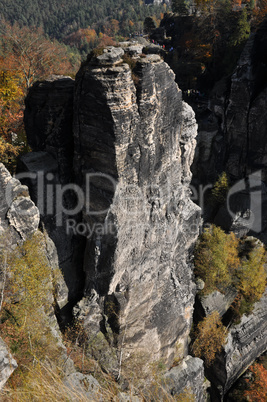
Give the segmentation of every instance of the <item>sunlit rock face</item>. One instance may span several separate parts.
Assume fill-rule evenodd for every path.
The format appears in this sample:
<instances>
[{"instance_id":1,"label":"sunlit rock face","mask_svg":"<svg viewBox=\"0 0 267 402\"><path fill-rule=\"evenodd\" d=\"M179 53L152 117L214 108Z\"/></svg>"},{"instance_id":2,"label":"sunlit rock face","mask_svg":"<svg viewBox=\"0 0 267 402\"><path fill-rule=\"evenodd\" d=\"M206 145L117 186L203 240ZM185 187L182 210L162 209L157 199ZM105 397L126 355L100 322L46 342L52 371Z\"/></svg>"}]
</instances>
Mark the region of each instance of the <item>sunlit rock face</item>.
<instances>
[{"instance_id":1,"label":"sunlit rock face","mask_svg":"<svg viewBox=\"0 0 267 402\"><path fill-rule=\"evenodd\" d=\"M228 391L235 382L258 357L266 351L266 341L267 331L266 324L267 290L259 302L256 303L251 314L242 316L241 322L230 327L228 336L222 352L217 357L215 363L208 373L214 387L216 387L222 397Z\"/></svg>"},{"instance_id":2,"label":"sunlit rock face","mask_svg":"<svg viewBox=\"0 0 267 402\"><path fill-rule=\"evenodd\" d=\"M192 266L189 260L189 251L197 238L199 223L199 209L190 199L189 185L191 178L190 167L194 152L197 127L192 109L182 101L182 95L174 80L174 75L170 68L156 55L137 57L133 71L121 58L124 52L120 49L109 49L103 55L95 57L83 64L76 78L74 105L74 168L77 183L90 193L90 202L84 207L83 220L89 230L84 261L84 269L86 276L84 304L88 313L80 312L88 329L91 325L90 311L102 321L100 326L113 329L115 345L123 345L124 357L139 350L146 351L149 361L163 358L171 364L176 344L181 344L182 354L187 355L187 338L191 326L195 287L192 281Z\"/></svg>"}]
</instances>

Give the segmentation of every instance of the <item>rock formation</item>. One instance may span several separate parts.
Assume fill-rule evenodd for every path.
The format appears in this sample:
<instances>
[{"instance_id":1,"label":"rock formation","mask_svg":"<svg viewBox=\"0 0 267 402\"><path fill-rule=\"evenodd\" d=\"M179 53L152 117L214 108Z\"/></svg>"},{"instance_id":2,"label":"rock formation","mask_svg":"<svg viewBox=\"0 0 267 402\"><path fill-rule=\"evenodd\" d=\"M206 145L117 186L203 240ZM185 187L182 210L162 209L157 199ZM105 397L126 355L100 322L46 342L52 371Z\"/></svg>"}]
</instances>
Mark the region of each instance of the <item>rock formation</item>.
<instances>
[{"instance_id":1,"label":"rock formation","mask_svg":"<svg viewBox=\"0 0 267 402\"><path fill-rule=\"evenodd\" d=\"M209 108L200 117L201 129L195 161L193 167L195 176L203 181L204 176L201 172L207 172L209 178L212 172L219 173L224 169L234 182L258 170L262 170L262 180L266 182L266 137L267 123L266 116L263 112L266 108L266 71L267 22L264 22L256 32L251 34L244 48L235 70L230 79L224 79L215 85L209 104Z\"/></svg>"},{"instance_id":2,"label":"rock formation","mask_svg":"<svg viewBox=\"0 0 267 402\"><path fill-rule=\"evenodd\" d=\"M25 102L26 108L24 118L28 141L34 151L21 157L18 165L19 179L29 187L31 198L39 208L41 219L57 249L59 264L65 278L68 290L65 296L71 303L76 302L81 294L83 284L82 259L84 245L82 239L78 236L66 234L66 224L67 216L62 209L63 205L65 210L73 209L75 198L71 191L64 191L65 186L73 182L73 161L74 145L72 129L73 119L73 104L74 80L69 77L57 76L52 76L44 82L36 82L30 89ZM75 215L74 219L80 219Z\"/></svg>"},{"instance_id":3,"label":"rock formation","mask_svg":"<svg viewBox=\"0 0 267 402\"><path fill-rule=\"evenodd\" d=\"M227 150L226 169L234 179L239 179L257 170L262 169L263 175L263 180L266 180L266 140L267 122L266 115L261 111L266 109L266 84L267 62L266 58L267 40L267 22L261 25L256 33L251 35L245 47L231 80L231 87L228 105L226 109L225 121L226 143Z\"/></svg>"},{"instance_id":4,"label":"rock formation","mask_svg":"<svg viewBox=\"0 0 267 402\"><path fill-rule=\"evenodd\" d=\"M180 365L168 372L171 382L175 377L175 383L169 392L179 394L180 390L190 385L198 399L204 398L202 362L198 359L188 358L187 342L191 324L196 287L192 279L191 249L196 239L200 222L199 209L190 199L191 165L195 150L196 124L192 109L182 101L181 93L174 81L174 74L158 55L142 55L139 47L131 51L132 59L123 56L126 48L107 48L101 55L93 54L82 65L77 75L73 90L73 81L62 77L35 84L28 94L25 118L28 137L35 152L22 158L20 171L53 173L52 185L70 185L73 191L64 195L64 212L61 225L57 224L55 213L41 213L42 220L55 242L72 299L81 298L73 310L75 317L81 321L94 346L95 355L104 369L120 377L121 367L133 358L138 359L139 353L149 361L161 359L170 366L179 353ZM264 40L257 34L251 37L232 78L229 101L218 95L213 102L213 109L205 115L194 171L215 169L219 174L225 164L231 179L239 180L259 167L264 170L264 144L259 153L257 138L248 133L258 133L265 123L264 116L256 117L259 105L264 105L264 94L257 82L263 63L256 58L253 46L264 46ZM214 371L208 375L221 395L225 394L241 373L265 350L264 309L266 298L262 298L248 317L244 316L240 324L231 327L224 351L217 359ZM204 302L203 311L220 310L221 315L225 314L234 295L214 294ZM31 191L37 198L36 183L30 182ZM68 214L67 210L76 206L77 214ZM68 268L64 270L64 255L68 261ZM253 63L249 61L248 54L254 55ZM58 114L51 113L55 104ZM83 285L83 297L78 293ZM76 260L74 249L80 258ZM69 108L73 103L73 114Z\"/></svg>"},{"instance_id":5,"label":"rock formation","mask_svg":"<svg viewBox=\"0 0 267 402\"><path fill-rule=\"evenodd\" d=\"M209 104L209 110L203 111L201 126L196 155L193 168L195 182L205 184L209 181L214 182L219 173L225 170L230 178L232 186L230 192L229 205L223 205L213 217L213 222L227 230L232 230L240 237L249 233L257 237L266 244L266 178L266 137L267 130L266 109L266 71L267 24L265 21L256 33L252 33L246 44L236 68L230 80L223 80L215 86ZM231 327L227 342L223 352L210 372L209 377L218 388L221 395L225 394L237 379L255 359L267 350L266 337L266 292L260 302L256 304L252 313L248 316L244 316L239 324ZM215 293L203 300L202 313L217 309L222 315L229 304L228 295L223 296L226 300L222 301L221 295Z\"/></svg>"},{"instance_id":6,"label":"rock formation","mask_svg":"<svg viewBox=\"0 0 267 402\"><path fill-rule=\"evenodd\" d=\"M187 356L181 364L176 367L172 368L164 377L168 388L171 395L179 395L182 389L183 390L191 391L191 396L192 394L195 396L195 400L199 402L203 402L207 400L206 389L210 384L206 379L206 384L203 383L203 378L204 374L203 363L201 359L195 358L190 357L192 356ZM187 398L190 400L190 397Z\"/></svg>"},{"instance_id":7,"label":"rock formation","mask_svg":"<svg viewBox=\"0 0 267 402\"><path fill-rule=\"evenodd\" d=\"M2 389L6 382L13 372L17 367L17 363L13 358L2 339L0 337L0 390Z\"/></svg>"},{"instance_id":8,"label":"rock formation","mask_svg":"<svg viewBox=\"0 0 267 402\"><path fill-rule=\"evenodd\" d=\"M59 171L59 176L58 180L62 183L70 182L72 178L73 137L72 133L73 105L73 100L74 80L69 77L61 76L51 77L44 82L36 82L30 89L30 95L25 99L26 106L24 119L27 129L28 143L34 151L46 151L54 158L57 163ZM47 169L50 163L46 163Z\"/></svg>"},{"instance_id":9,"label":"rock formation","mask_svg":"<svg viewBox=\"0 0 267 402\"><path fill-rule=\"evenodd\" d=\"M210 378L220 391L222 397L229 390L234 383L255 360L258 357L266 351L267 327L266 328L267 294L267 290L264 295L258 303L256 303L252 313L249 316L243 315L240 323L231 327L223 353L218 358L213 368L210 372Z\"/></svg>"},{"instance_id":10,"label":"rock formation","mask_svg":"<svg viewBox=\"0 0 267 402\"><path fill-rule=\"evenodd\" d=\"M113 331L119 331L122 337L126 356L133 350L141 349L152 354L155 360L163 357L171 362L174 356L174 346L176 342L182 342L186 354L186 344L191 322L194 288L191 269L187 262L188 250L196 239L199 214L198 208L190 201L188 185L191 179L190 166L194 152L196 129L193 113L189 106L183 103L172 72L166 64L156 55L138 59L134 71L135 86L129 66L116 57L113 61L104 54L84 64L77 75L74 106L74 128L75 148L74 167L77 179L84 187L87 174L93 179L90 188L92 213L84 210L84 220L92 228L101 223L108 233L95 233L87 241L84 268L86 274L85 295L98 294L99 304L112 303L119 320L109 318Z\"/></svg>"},{"instance_id":11,"label":"rock formation","mask_svg":"<svg viewBox=\"0 0 267 402\"><path fill-rule=\"evenodd\" d=\"M0 165L0 227L1 243L0 252L1 256L0 283L1 294L0 297L1 308L10 302L9 289L7 289L10 275L8 270L4 263L2 258L5 253L10 254L20 245L38 231L40 216L38 209L30 198L28 188L20 183L20 181L12 177L2 163ZM46 297L50 305L47 317L42 310L39 314L44 317L44 331L49 327L58 346L58 353L64 355L64 359L66 360L65 350L63 346L57 321L52 306L57 304L61 306L65 304L66 290L66 286L62 276L58 273L57 278L57 291L53 293L52 280L51 276ZM17 366L17 364L11 355L2 339L0 339L0 390ZM42 250L47 260L48 265L51 269L51 273L58 268L57 252L54 244L46 233L40 234L42 241ZM66 369L70 368L71 362L67 364ZM16 303L21 302L17 296Z\"/></svg>"},{"instance_id":12,"label":"rock formation","mask_svg":"<svg viewBox=\"0 0 267 402\"><path fill-rule=\"evenodd\" d=\"M191 326L195 290L190 259L190 251L198 235L200 209L190 200L189 184L191 179L190 165L193 159L197 129L193 111L182 99L181 92L174 80L174 74L158 55L135 56L133 72L123 58L125 51L121 48L107 48L102 55L91 55L77 74L75 85L73 122L74 158L66 164L73 163L74 184L83 190L84 199L78 198L83 207L81 217L75 217L69 236L83 235L86 240L84 254L84 297L75 308L75 315L82 320L88 333L101 343L99 359L106 368L119 375L122 361L140 352L147 356L147 361L163 359L169 366L172 362L179 344L181 358L187 355L188 336ZM56 127L56 115L51 114L43 119L41 130L43 141L38 143L38 132L35 122L41 110L47 111L57 97L57 92L60 85L70 88L70 81L55 80L37 84L31 89L26 104L33 106L26 113L26 130L37 157L48 158L47 153L60 163L60 152L50 144L59 144L63 130L59 127L48 135L49 127ZM28 157L22 160L25 170L30 161ZM60 108L64 108L64 99L60 98ZM70 120L70 116L62 112L61 116ZM49 97L41 95L50 92ZM203 372L199 378L203 381Z\"/></svg>"}]
</instances>

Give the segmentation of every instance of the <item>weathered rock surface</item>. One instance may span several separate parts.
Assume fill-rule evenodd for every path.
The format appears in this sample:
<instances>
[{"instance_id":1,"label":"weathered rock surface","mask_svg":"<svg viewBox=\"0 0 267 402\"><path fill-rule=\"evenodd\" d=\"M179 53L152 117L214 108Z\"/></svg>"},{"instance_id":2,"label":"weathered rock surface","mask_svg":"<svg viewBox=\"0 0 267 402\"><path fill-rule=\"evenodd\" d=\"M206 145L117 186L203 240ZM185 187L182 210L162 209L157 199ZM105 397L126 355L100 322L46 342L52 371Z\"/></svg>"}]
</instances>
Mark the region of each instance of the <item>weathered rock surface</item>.
<instances>
[{"instance_id":1,"label":"weathered rock surface","mask_svg":"<svg viewBox=\"0 0 267 402\"><path fill-rule=\"evenodd\" d=\"M267 63L266 57L267 39L267 25L266 20L255 33L251 34L243 51L231 79L224 79L216 84L206 110L199 116L201 129L199 134L195 160L193 167L195 178L202 183L209 181L213 182L221 171L225 169L233 181L237 181L254 172L260 170L262 174L262 180L266 182L267 174L267 165L266 152L267 142L266 138L267 120L265 112L267 95L266 83Z\"/></svg>"},{"instance_id":2,"label":"weathered rock surface","mask_svg":"<svg viewBox=\"0 0 267 402\"><path fill-rule=\"evenodd\" d=\"M36 231L39 225L39 211L30 198L28 188L24 186L16 179L12 177L2 163L0 165L0 219L1 231L3 232L10 226L11 226L14 236L17 234L19 238L24 240Z\"/></svg>"},{"instance_id":3,"label":"weathered rock surface","mask_svg":"<svg viewBox=\"0 0 267 402\"><path fill-rule=\"evenodd\" d=\"M96 57L96 60L99 65L112 65L118 63L122 61L122 59L121 59L124 54L124 50L121 48L116 48L111 46L104 49L103 54Z\"/></svg>"},{"instance_id":4,"label":"weathered rock surface","mask_svg":"<svg viewBox=\"0 0 267 402\"><path fill-rule=\"evenodd\" d=\"M71 391L69 396L73 402L79 401L83 398L88 398L88 401L103 401L100 392L100 386L98 382L92 375L88 375L77 372L70 374L65 378L64 382L67 387Z\"/></svg>"},{"instance_id":5,"label":"weathered rock surface","mask_svg":"<svg viewBox=\"0 0 267 402\"><path fill-rule=\"evenodd\" d=\"M204 315L207 316L217 310L221 317L225 314L233 302L238 292L233 288L228 288L224 294L218 291L215 291L210 294L206 296L197 296L199 300L204 311Z\"/></svg>"},{"instance_id":6,"label":"weathered rock surface","mask_svg":"<svg viewBox=\"0 0 267 402\"><path fill-rule=\"evenodd\" d=\"M147 356L147 363L161 358L168 364L172 364L178 343L180 347L180 358L187 356L188 335L191 327L195 290L195 285L192 279L192 264L190 260L190 251L198 234L200 209L190 200L189 184L191 179L190 165L193 159L197 129L193 111L182 99L182 95L174 80L174 74L158 55L154 54L139 58L133 71L121 59L125 51L119 48L109 48L102 55L90 57L82 66L76 78L74 105L74 160L65 162L74 169L75 184L82 188L84 196L82 220L77 219L79 233L83 234L86 244L85 252L81 248L80 257L84 259L84 296L74 309L74 315L82 321L97 359L103 368L117 376L121 365L128 357L140 352ZM32 88L28 96L27 105L30 109L25 118L36 152L21 159L22 171L27 172L43 171L44 175L52 173L49 183L55 185L67 183L66 178L57 165L61 163L61 155L67 155L64 150L58 151L66 121L70 121L70 116L65 116L65 100L57 94L58 89L70 95L70 82L61 78L59 84L52 81L40 83ZM41 217L61 254L65 244L70 249L68 240L52 222L55 215L47 216L46 212ZM38 141L38 130L35 124L39 111L43 111L41 128L42 141ZM63 120L57 123L57 116L45 112L53 109L54 102ZM128 47L136 56L141 49ZM32 192L37 195L36 184L32 184ZM70 272L65 271L69 278L73 278ZM204 379L201 373L199 383ZM47 168L48 158L52 159Z\"/></svg>"},{"instance_id":7,"label":"weathered rock surface","mask_svg":"<svg viewBox=\"0 0 267 402\"><path fill-rule=\"evenodd\" d=\"M261 112L266 109L266 79L267 67L266 63L267 35L267 23L265 22L256 33L251 35L245 47L231 80L231 88L228 106L226 110L225 125L227 154L226 165L227 170L234 179L239 179L257 170L262 169L263 176L263 180L267 179L266 172L267 163L266 154L267 143L266 139L267 123L266 114Z\"/></svg>"},{"instance_id":8,"label":"weathered rock surface","mask_svg":"<svg viewBox=\"0 0 267 402\"><path fill-rule=\"evenodd\" d=\"M188 357L182 361L178 366L173 368L166 374L165 373L163 381L166 388L171 395L176 396L183 393L183 392L187 392L195 397L195 401L202 402L206 401L207 399L206 389L209 383L208 380L205 385L204 369L203 362L200 358L194 358L190 356L186 356Z\"/></svg>"},{"instance_id":9,"label":"weathered rock surface","mask_svg":"<svg viewBox=\"0 0 267 402\"><path fill-rule=\"evenodd\" d=\"M19 180L12 177L3 164L0 164L0 234L2 235L0 244L1 254L4 251L11 253L16 249L17 245L22 243L36 233L39 226L40 215L38 209L30 198L27 186L21 184ZM57 252L53 242L46 233L38 233L40 242L40 252L43 252L47 259L47 263L51 268L50 284L47 289L47 298L51 304L49 310L46 315L43 310L39 312L43 319L44 331L50 330L58 347L58 353L62 355L62 359L66 360L66 351L63 345L58 324L54 312L54 302L61 306L66 304L66 286L62 275L58 272L57 275L57 291L53 292L52 278L53 272L58 271L58 264ZM0 338L0 386L1 388L17 366L15 361L7 350L3 341ZM0 284L1 292L6 285L5 275L9 276L8 271L4 273L3 264L1 264L0 275ZM70 360L66 366L66 371L73 371L73 362Z\"/></svg>"},{"instance_id":10,"label":"weathered rock surface","mask_svg":"<svg viewBox=\"0 0 267 402\"><path fill-rule=\"evenodd\" d=\"M240 323L237 325L231 327L224 350L209 373L209 377L214 385L216 385L221 394L224 395L244 371L266 350L267 328L266 324L267 306L267 290L265 294L259 302L255 304L253 312L248 316L244 315Z\"/></svg>"},{"instance_id":11,"label":"weathered rock surface","mask_svg":"<svg viewBox=\"0 0 267 402\"><path fill-rule=\"evenodd\" d=\"M17 363L12 356L8 350L3 340L0 337L0 390L2 389L6 382L13 372L17 367Z\"/></svg>"},{"instance_id":12,"label":"weathered rock surface","mask_svg":"<svg viewBox=\"0 0 267 402\"><path fill-rule=\"evenodd\" d=\"M115 397L114 402L142 402L142 399L137 396L130 394L122 393L122 392L118 394L119 395Z\"/></svg>"},{"instance_id":13,"label":"weathered rock surface","mask_svg":"<svg viewBox=\"0 0 267 402\"><path fill-rule=\"evenodd\" d=\"M94 233L87 241L84 265L86 276L85 296L95 294L100 313L105 314L115 336L115 342L123 348L124 359L137 350L147 351L151 360L162 358L170 363L174 356L175 344L178 340L182 344L184 356L187 352L187 337L191 326L195 287L192 281L192 268L188 259L188 251L198 235L199 209L190 200L188 184L191 178L190 167L195 146L196 126L192 109L182 101L181 92L175 83L173 72L156 54L138 60L134 73L138 82L136 88L128 64L105 65L98 67L93 63L85 63L77 75L74 106L74 125L75 147L74 167L77 181L86 190L86 179L90 178L90 210L84 208L84 220Z\"/></svg>"}]
</instances>

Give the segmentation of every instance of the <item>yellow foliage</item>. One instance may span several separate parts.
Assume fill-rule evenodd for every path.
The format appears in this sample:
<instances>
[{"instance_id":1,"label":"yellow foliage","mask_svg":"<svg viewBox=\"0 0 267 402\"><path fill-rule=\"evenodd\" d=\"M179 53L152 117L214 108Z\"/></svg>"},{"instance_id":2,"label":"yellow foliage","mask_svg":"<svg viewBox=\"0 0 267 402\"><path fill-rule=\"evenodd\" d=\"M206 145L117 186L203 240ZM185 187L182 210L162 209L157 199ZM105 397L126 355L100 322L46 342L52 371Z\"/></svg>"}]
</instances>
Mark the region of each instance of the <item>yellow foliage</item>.
<instances>
[{"instance_id":1,"label":"yellow foliage","mask_svg":"<svg viewBox=\"0 0 267 402\"><path fill-rule=\"evenodd\" d=\"M203 293L209 293L217 289L223 292L231 283L232 278L231 275L234 274L240 263L237 247L238 245L238 240L232 232L229 236L221 229L213 225L212 227L205 230L201 236L196 248L194 261L195 265L195 272L205 283L205 287Z\"/></svg>"},{"instance_id":2,"label":"yellow foliage","mask_svg":"<svg viewBox=\"0 0 267 402\"><path fill-rule=\"evenodd\" d=\"M44 251L43 235L39 232L36 232L30 239L25 241L22 245L18 246L11 259L9 267L9 271L11 275L10 287L13 294L18 296L21 300L20 303L24 305L24 309L34 309L40 307L45 307L45 308L51 304L48 295L52 290L51 279L51 269Z\"/></svg>"},{"instance_id":3,"label":"yellow foliage","mask_svg":"<svg viewBox=\"0 0 267 402\"><path fill-rule=\"evenodd\" d=\"M195 355L196 356L204 359L207 365L210 366L215 359L216 353L222 351L222 345L225 343L227 332L220 319L219 313L216 311L204 318L198 325L196 331L196 338L193 344L192 348Z\"/></svg>"},{"instance_id":4,"label":"yellow foliage","mask_svg":"<svg viewBox=\"0 0 267 402\"><path fill-rule=\"evenodd\" d=\"M229 190L229 182L227 176L225 172L223 172L216 182L212 190L212 197L213 201L217 204L222 204L225 202L228 190Z\"/></svg>"},{"instance_id":5,"label":"yellow foliage","mask_svg":"<svg viewBox=\"0 0 267 402\"><path fill-rule=\"evenodd\" d=\"M1 250L1 261L2 271L5 263L7 270L7 278L3 295L3 304L1 315L0 329L2 338L6 342L19 366L10 379L14 387L19 387L26 382L29 371L37 360L44 361L47 357L51 358L57 365L62 356L61 349L51 327L52 322L48 314L52 312L53 295L52 274L45 252L45 242L44 237L41 232L36 232L31 238L7 253L5 250Z\"/></svg>"},{"instance_id":6,"label":"yellow foliage","mask_svg":"<svg viewBox=\"0 0 267 402\"><path fill-rule=\"evenodd\" d=\"M266 255L264 247L260 246L261 247L256 247L249 253L248 258L243 261L241 268L238 272L239 283L238 286L242 294L246 300L253 303L259 300L262 296L265 290L266 284L266 273L264 265L266 262Z\"/></svg>"},{"instance_id":7,"label":"yellow foliage","mask_svg":"<svg viewBox=\"0 0 267 402\"><path fill-rule=\"evenodd\" d=\"M4 163L5 165L9 166L10 163L12 163L14 157L15 157L19 154L20 148L19 146L16 146L7 142L4 138L0 137L0 162ZM1 123L1 119L0 117L0 121Z\"/></svg>"},{"instance_id":8,"label":"yellow foliage","mask_svg":"<svg viewBox=\"0 0 267 402\"><path fill-rule=\"evenodd\" d=\"M186 387L181 393L177 395L175 399L176 399L177 402L195 402L196 399L194 394L191 389Z\"/></svg>"},{"instance_id":9,"label":"yellow foliage","mask_svg":"<svg viewBox=\"0 0 267 402\"><path fill-rule=\"evenodd\" d=\"M23 96L23 92L20 86L20 80L21 78L19 73L15 74L14 72L8 71L1 71L0 74L0 98L2 102L4 102L5 105L10 102L15 100Z\"/></svg>"},{"instance_id":10,"label":"yellow foliage","mask_svg":"<svg viewBox=\"0 0 267 402\"><path fill-rule=\"evenodd\" d=\"M248 252L249 239L241 241L239 241L233 233L227 234L221 229L213 225L211 228L205 230L201 236L195 250L195 272L200 278L204 280L205 284L202 294L208 294L216 290L223 292L230 286L234 286L239 293L232 307L237 317L245 313L247 314L251 312L254 303L260 299L265 291L267 275L265 270L266 256L265 248L262 246L250 241L250 248ZM242 250L243 258L241 259L239 255Z\"/></svg>"}]
</instances>

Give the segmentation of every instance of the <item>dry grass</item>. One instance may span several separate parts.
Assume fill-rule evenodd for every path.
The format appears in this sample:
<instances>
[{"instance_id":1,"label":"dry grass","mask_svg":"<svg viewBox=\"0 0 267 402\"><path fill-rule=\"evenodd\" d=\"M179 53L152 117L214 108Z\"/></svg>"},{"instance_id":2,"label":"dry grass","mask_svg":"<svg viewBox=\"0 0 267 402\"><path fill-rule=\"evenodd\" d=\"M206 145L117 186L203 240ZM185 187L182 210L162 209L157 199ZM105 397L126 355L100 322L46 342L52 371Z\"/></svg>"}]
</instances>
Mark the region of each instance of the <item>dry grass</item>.
<instances>
[{"instance_id":1,"label":"dry grass","mask_svg":"<svg viewBox=\"0 0 267 402\"><path fill-rule=\"evenodd\" d=\"M112 400L113 396L111 392L106 389L100 388L94 392L91 398L82 391L78 389L67 386L64 381L64 377L60 369L49 363L45 363L37 362L31 369L27 370L27 376L24 377L24 383L17 387L14 388L8 384L0 393L1 401L6 402L12 401L13 402L35 401L46 402L65 402L69 401L82 402L105 401Z\"/></svg>"}]
</instances>

